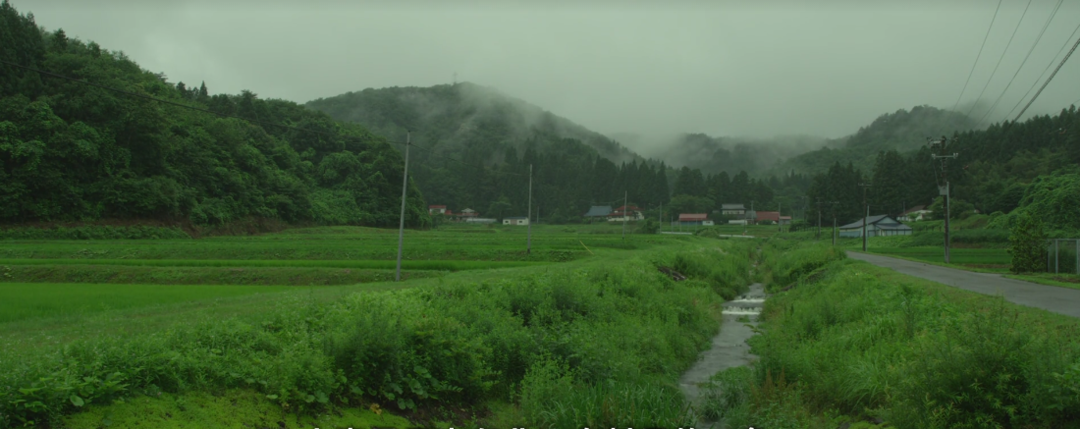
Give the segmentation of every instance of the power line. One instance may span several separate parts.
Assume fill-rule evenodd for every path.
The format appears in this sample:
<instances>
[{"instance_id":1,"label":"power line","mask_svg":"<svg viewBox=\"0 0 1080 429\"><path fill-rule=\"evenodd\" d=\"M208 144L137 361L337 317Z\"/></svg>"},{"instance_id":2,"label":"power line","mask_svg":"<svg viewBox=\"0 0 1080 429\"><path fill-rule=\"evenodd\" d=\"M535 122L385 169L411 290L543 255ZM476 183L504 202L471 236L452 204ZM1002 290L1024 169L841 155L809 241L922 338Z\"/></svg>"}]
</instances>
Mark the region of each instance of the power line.
<instances>
[{"instance_id":1,"label":"power line","mask_svg":"<svg viewBox=\"0 0 1080 429\"><path fill-rule=\"evenodd\" d=\"M979 121L976 125L976 129L996 108L996 107L1011 86L1017 76L1030 57L1039 42L1045 33L1049 25L1055 16L1064 0L1059 0L1056 6L1051 13L1031 47L1005 88L999 96Z\"/></svg>"},{"instance_id":2,"label":"power line","mask_svg":"<svg viewBox=\"0 0 1080 429\"><path fill-rule=\"evenodd\" d=\"M1019 119L1041 93L1065 63L1080 44L1080 39L1077 39L1077 41L1066 55L1061 61L1058 66L1048 78L1024 108L1020 112L1014 120L1015 121Z\"/></svg>"},{"instance_id":3,"label":"power line","mask_svg":"<svg viewBox=\"0 0 1080 429\"><path fill-rule=\"evenodd\" d=\"M952 110L956 110L969 83L978 62L985 47L986 42L997 16L1003 0L999 0L998 4L981 46L977 56L974 62L960 94L957 99Z\"/></svg>"},{"instance_id":4,"label":"power line","mask_svg":"<svg viewBox=\"0 0 1080 429\"><path fill-rule=\"evenodd\" d=\"M994 68L989 78L967 114L970 117L975 107L981 99L997 71L1015 36L1031 4L1032 0L1029 0L1020 19L1017 24L1006 46Z\"/></svg>"},{"instance_id":5,"label":"power line","mask_svg":"<svg viewBox=\"0 0 1080 429\"><path fill-rule=\"evenodd\" d=\"M1071 35L1067 37L1059 51L1053 56L1047 66L1039 76L1033 83L1029 89L1017 102L1006 117L1011 116L1016 109L1038 84L1046 73L1054 64L1063 51L1067 48L1069 43L1080 29L1080 24L1078 24Z\"/></svg>"}]
</instances>

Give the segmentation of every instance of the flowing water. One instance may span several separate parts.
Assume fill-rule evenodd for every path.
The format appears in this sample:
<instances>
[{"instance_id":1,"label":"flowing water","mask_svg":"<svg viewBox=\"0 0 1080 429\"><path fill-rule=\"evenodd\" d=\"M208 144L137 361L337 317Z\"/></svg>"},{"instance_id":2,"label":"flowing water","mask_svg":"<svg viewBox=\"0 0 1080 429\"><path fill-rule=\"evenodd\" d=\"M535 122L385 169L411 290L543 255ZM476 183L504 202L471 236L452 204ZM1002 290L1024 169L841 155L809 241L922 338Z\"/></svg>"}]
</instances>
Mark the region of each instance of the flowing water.
<instances>
[{"instance_id":1,"label":"flowing water","mask_svg":"<svg viewBox=\"0 0 1080 429\"><path fill-rule=\"evenodd\" d=\"M749 347L745 341L755 334L748 325L754 326L766 297L763 285L756 283L750 286L749 292L723 305L723 321L720 332L713 338L711 347L700 355L697 363L684 373L680 380L680 386L688 401L694 406L698 405L702 393L699 384L707 382L712 375L726 369L750 364L757 357L749 353ZM722 428L722 423L699 420L698 429L711 427ZM739 318L748 318L750 322L740 322Z\"/></svg>"}]
</instances>

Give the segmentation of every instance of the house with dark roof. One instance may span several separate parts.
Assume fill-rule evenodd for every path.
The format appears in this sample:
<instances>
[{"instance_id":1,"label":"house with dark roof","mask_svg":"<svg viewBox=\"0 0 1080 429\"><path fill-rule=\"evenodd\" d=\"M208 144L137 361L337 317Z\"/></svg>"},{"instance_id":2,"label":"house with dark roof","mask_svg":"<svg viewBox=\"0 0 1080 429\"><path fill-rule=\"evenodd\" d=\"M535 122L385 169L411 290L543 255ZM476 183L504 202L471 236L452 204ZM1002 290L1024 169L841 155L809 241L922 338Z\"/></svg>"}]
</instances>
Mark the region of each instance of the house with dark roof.
<instances>
[{"instance_id":1,"label":"house with dark roof","mask_svg":"<svg viewBox=\"0 0 1080 429\"><path fill-rule=\"evenodd\" d=\"M744 204L727 203L723 203L721 206L721 214L727 216L736 218L740 218L744 217L746 213L746 209Z\"/></svg>"},{"instance_id":2,"label":"house with dark roof","mask_svg":"<svg viewBox=\"0 0 1080 429\"><path fill-rule=\"evenodd\" d=\"M839 227L839 237L852 238L862 237L863 229L863 221L866 220L866 231L867 237L901 235L912 235L912 228L903 224L887 215L878 215L865 218L850 224Z\"/></svg>"},{"instance_id":3,"label":"house with dark roof","mask_svg":"<svg viewBox=\"0 0 1080 429\"><path fill-rule=\"evenodd\" d=\"M583 217L591 219L603 219L610 215L613 211L611 206L591 206L588 212L583 215Z\"/></svg>"}]
</instances>

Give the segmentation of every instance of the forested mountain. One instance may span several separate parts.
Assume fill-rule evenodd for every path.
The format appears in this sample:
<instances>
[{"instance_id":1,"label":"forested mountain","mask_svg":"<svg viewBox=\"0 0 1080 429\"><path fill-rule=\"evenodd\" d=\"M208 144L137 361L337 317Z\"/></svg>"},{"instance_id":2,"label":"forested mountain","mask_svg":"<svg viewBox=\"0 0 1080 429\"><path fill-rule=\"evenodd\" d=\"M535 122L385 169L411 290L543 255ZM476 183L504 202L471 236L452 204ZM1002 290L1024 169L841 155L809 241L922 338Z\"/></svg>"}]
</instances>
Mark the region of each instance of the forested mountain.
<instances>
[{"instance_id":1,"label":"forested mountain","mask_svg":"<svg viewBox=\"0 0 1080 429\"><path fill-rule=\"evenodd\" d=\"M576 140L592 148L601 155L617 163L643 159L609 138L522 100L508 96L494 89L466 82L428 87L395 87L376 89L371 88L307 102L306 106L326 113L338 121L359 123L377 134L396 140L403 140L407 130L411 131L413 141L434 148L440 154L459 158L472 152L491 153L493 162L510 147L520 152L525 149L525 141L531 137L542 151L546 144L564 139Z\"/></svg>"},{"instance_id":2,"label":"forested mountain","mask_svg":"<svg viewBox=\"0 0 1080 429\"><path fill-rule=\"evenodd\" d=\"M364 90L311 101L306 106L326 113L338 120L361 124L376 133L396 141L403 141L407 129L415 146L410 155L410 173L431 204L447 205L456 212L470 207L486 216L526 216L528 201L528 168L532 164L534 172L534 208L539 206L542 218L553 221L577 219L593 204L621 202L625 191L631 202L643 207L655 207L668 200L666 168L658 163L648 163L613 140L523 101L509 97L492 89L470 83L428 87L398 87Z\"/></svg>"},{"instance_id":3,"label":"forested mountain","mask_svg":"<svg viewBox=\"0 0 1080 429\"><path fill-rule=\"evenodd\" d=\"M972 209L984 213L1009 212L1019 206L1026 195L1035 192L1029 185L1038 178L1080 164L1080 114L1074 105L1054 116L1037 116L1020 123L1006 122L992 125L987 129L949 134L945 154L958 154L957 159L947 161L948 178L952 184L952 215L959 216ZM816 175L808 194L810 205L822 201L825 213L830 213L832 200L838 202L836 209L841 222L861 218L862 183L868 183L867 198L873 214L897 214L905 207L930 204L939 199L938 186L942 182L941 160L932 159L932 153L940 153L940 147L930 148L925 146L916 151L903 154L895 150L879 151L871 168L861 170L853 164L836 162L824 173Z\"/></svg>"},{"instance_id":4,"label":"forested mountain","mask_svg":"<svg viewBox=\"0 0 1080 429\"><path fill-rule=\"evenodd\" d=\"M825 147L798 155L781 162L774 168L773 173L780 173L793 171L814 174L826 171L836 162L843 164L851 163L858 169L869 170L873 166L878 152L885 150L895 150L899 152L910 152L925 146L927 137L950 136L957 132L969 131L976 126L975 121L963 114L927 106L915 106L910 111L901 109L893 113L881 115L869 125L860 128L856 133L841 139L826 142Z\"/></svg>"},{"instance_id":5,"label":"forested mountain","mask_svg":"<svg viewBox=\"0 0 1080 429\"><path fill-rule=\"evenodd\" d=\"M745 170L755 177L764 176L784 160L823 147L828 141L820 137L808 136L778 136L766 139L756 139L732 137L714 137L700 133L689 133L667 138L649 137L626 133L611 136L649 158L661 160L669 165L701 170L705 174L716 174L724 171L731 177Z\"/></svg>"},{"instance_id":6,"label":"forested mountain","mask_svg":"<svg viewBox=\"0 0 1080 429\"><path fill-rule=\"evenodd\" d=\"M0 6L0 56L2 60L137 94L133 96L0 63L0 223L113 219L149 219L212 225L250 217L278 219L289 222L333 224L393 225L397 223L403 166L400 155L384 140L358 125L337 123L324 114L285 100L260 100L249 90L239 95L210 94L205 84L198 88L168 82L166 76L145 71L120 52L106 50L95 43L67 37L63 31L47 32L39 28L31 15L21 15L5 0ZM409 199L408 224L423 225L430 221L421 194L412 186ZM150 97L273 125L264 126L137 97Z\"/></svg>"}]
</instances>

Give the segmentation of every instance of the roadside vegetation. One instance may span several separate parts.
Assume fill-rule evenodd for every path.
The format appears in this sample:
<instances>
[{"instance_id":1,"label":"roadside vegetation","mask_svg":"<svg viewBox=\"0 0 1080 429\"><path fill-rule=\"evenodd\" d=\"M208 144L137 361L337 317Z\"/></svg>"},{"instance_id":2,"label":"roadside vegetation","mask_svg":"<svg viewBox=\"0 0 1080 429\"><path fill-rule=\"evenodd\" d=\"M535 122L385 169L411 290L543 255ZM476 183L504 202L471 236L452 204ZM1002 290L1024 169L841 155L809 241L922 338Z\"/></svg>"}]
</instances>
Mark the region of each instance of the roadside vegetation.
<instances>
[{"instance_id":1,"label":"roadside vegetation","mask_svg":"<svg viewBox=\"0 0 1080 429\"><path fill-rule=\"evenodd\" d=\"M1075 319L1004 302L1001 298L970 293L844 258L823 258L813 245L771 240L762 259L773 274L772 297L765 303L759 335L751 339L752 352L762 357L751 369L735 368L715 376L709 411L715 416L725 416L733 427L803 428L868 427L925 428L992 427L1071 427L1080 417L1080 324ZM794 283L781 288L774 281L791 279L777 273L798 273Z\"/></svg>"}]
</instances>

